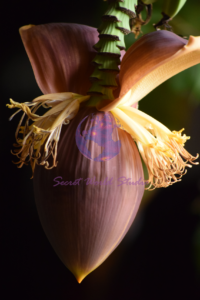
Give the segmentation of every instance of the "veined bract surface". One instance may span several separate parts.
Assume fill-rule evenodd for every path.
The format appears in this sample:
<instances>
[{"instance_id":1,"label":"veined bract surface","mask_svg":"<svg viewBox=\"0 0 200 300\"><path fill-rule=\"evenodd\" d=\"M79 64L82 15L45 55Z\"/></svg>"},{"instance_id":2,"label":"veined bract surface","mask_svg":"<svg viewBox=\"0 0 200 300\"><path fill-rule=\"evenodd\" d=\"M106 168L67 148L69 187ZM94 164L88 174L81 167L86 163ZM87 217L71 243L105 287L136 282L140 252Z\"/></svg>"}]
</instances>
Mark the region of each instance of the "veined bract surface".
<instances>
[{"instance_id":1,"label":"veined bract surface","mask_svg":"<svg viewBox=\"0 0 200 300\"><path fill-rule=\"evenodd\" d=\"M137 183L134 185L121 184L119 177L131 178L131 182L143 181L143 171L140 157L136 146L130 135L121 129L115 128L113 132L113 140L122 142L119 154L107 161L97 162L83 156L76 145L75 138L76 131L79 124L83 118L89 115L84 125L83 130L86 128L92 117L92 113L103 114L93 109L84 109L78 112L77 116L70 123L63 128L58 149L58 165L50 171L41 166L36 166L34 177L34 186L36 203L41 223L46 234L50 242L57 254L63 262L75 276L79 283L89 273L101 264L117 246L121 241L130 227L138 210L144 191L144 185ZM88 149L95 147L93 142L89 140ZM77 180L82 178L77 185L68 185L69 182L73 183ZM66 182L66 185L61 185L53 186L58 182ZM92 184L88 184L87 178L93 179ZM57 182L53 179L58 177ZM114 123L114 117L109 113L113 119ZM98 184L101 182L106 184Z\"/></svg>"}]
</instances>

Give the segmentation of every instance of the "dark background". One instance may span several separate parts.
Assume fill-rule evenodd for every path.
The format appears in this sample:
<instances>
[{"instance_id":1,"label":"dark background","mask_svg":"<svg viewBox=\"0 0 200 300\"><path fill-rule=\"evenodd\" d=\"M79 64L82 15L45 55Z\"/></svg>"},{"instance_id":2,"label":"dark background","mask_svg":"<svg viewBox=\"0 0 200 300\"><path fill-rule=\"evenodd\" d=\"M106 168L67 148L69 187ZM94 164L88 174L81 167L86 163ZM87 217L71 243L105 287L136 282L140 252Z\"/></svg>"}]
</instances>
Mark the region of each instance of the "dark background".
<instances>
[{"instance_id":1,"label":"dark background","mask_svg":"<svg viewBox=\"0 0 200 300\"><path fill-rule=\"evenodd\" d=\"M43 24L53 22L67 22L84 24L96 27L100 24L100 18L106 8L107 4L100 0L76 1L5 1L0 5L1 17L0 76L1 118L1 167L2 171L1 186L1 251L1 281L0 296L2 300L18 298L22 300L59 299L133 299L138 300L155 299L200 299L200 172L199 166L195 166L184 176L182 181L166 189L160 189L155 192L146 192L140 210L132 227L123 241L104 263L84 279L79 286L74 277L62 263L52 249L41 227L35 206L30 167L25 166L20 170L12 163L13 157L10 153L14 139L14 134L19 118L14 118L12 122L8 121L9 116L14 112L5 107L11 98L19 102L30 101L41 94L35 81L33 73L18 32L19 27L30 24ZM194 155L200 151L200 67L196 66L176 76L160 86L141 101L140 109L162 122L172 130L179 130L184 127L187 135L193 137L186 145L187 150ZM200 23L199 18L200 4L196 1L189 1L172 23L176 33L184 35L200 35ZM155 23L160 17L160 2L155 7ZM143 28L143 33L153 30L153 26ZM127 41L128 45L135 40L131 34Z\"/></svg>"}]
</instances>

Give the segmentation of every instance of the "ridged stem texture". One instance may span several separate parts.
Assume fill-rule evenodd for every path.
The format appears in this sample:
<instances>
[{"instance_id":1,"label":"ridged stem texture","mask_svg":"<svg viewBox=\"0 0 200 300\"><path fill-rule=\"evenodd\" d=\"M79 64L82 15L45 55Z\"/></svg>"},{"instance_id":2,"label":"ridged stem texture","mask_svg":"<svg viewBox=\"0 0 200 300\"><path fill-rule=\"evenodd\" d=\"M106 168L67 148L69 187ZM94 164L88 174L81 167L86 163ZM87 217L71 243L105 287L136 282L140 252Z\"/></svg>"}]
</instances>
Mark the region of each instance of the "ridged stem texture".
<instances>
[{"instance_id":1,"label":"ridged stem texture","mask_svg":"<svg viewBox=\"0 0 200 300\"><path fill-rule=\"evenodd\" d=\"M130 29L129 20L135 17L135 5L137 4L137 0L126 0L122 1L117 0L113 1L108 1L109 5L107 10L102 18L102 23L98 29L99 35L99 42L93 46L98 51L96 56L93 61L95 68L90 78L92 85L88 93L88 94L92 95L91 99L87 103L92 106L99 102L101 99L112 100L114 99L113 91L119 86L116 80L116 77L119 72L120 59L121 53L120 51L125 50L124 35L130 33Z\"/></svg>"}]
</instances>

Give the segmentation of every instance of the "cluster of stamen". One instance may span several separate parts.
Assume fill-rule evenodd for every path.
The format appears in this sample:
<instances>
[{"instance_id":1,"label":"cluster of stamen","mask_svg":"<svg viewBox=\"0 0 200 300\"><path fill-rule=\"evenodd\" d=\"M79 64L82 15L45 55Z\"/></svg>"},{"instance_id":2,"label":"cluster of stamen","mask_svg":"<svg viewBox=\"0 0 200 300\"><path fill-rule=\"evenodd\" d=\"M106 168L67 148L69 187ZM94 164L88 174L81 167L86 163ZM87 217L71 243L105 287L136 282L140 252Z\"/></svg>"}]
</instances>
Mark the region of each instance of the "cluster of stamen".
<instances>
[{"instance_id":1,"label":"cluster of stamen","mask_svg":"<svg viewBox=\"0 0 200 300\"><path fill-rule=\"evenodd\" d=\"M21 168L24 164L27 165L30 163L32 170L32 174L34 174L35 164L42 165L47 169L50 169L57 166L57 148L62 126L68 124L78 111L81 102L88 100L89 96L84 97L73 93L62 93L58 94L55 94L56 99L52 99L54 94L42 96L37 98L31 102L22 103L18 103L10 99L11 104L6 105L10 108L18 108L20 109L9 118L10 121L18 112L22 111L24 112L16 130L15 136L17 144L14 144L15 147L21 149L14 149L11 153L19 158L19 161L13 163L18 164L18 168ZM42 116L36 115L35 112L42 106L45 108L51 108ZM52 156L52 164L50 167L48 159ZM26 114L27 116L24 126L21 126ZM63 94L67 97L63 100ZM30 125L30 121L34 122ZM22 134L21 138L18 136Z\"/></svg>"},{"instance_id":2,"label":"cluster of stamen","mask_svg":"<svg viewBox=\"0 0 200 300\"><path fill-rule=\"evenodd\" d=\"M174 131L171 136L165 137L162 141L162 147L159 146L159 139L157 144L151 145L145 145L140 142L137 142L139 150L148 170L149 178L148 180L150 184L146 189L153 189L163 187L168 187L176 182L181 181L181 177L187 172L186 167L192 167L191 164L197 165L199 163L193 161L198 158L199 154L195 157L193 156L184 149L184 143L179 142L190 138L185 136L180 136L180 132L176 132Z\"/></svg>"}]
</instances>

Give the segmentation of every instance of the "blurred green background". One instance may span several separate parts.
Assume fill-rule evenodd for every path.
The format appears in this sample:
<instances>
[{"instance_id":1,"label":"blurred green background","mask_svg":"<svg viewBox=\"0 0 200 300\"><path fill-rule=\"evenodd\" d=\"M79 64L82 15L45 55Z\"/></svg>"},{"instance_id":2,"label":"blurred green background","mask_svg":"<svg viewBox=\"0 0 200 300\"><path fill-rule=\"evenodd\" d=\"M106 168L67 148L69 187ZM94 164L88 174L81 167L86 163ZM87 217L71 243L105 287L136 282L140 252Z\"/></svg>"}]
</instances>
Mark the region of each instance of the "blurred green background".
<instances>
[{"instance_id":1,"label":"blurred green background","mask_svg":"<svg viewBox=\"0 0 200 300\"><path fill-rule=\"evenodd\" d=\"M20 102L30 101L41 94L36 84L32 70L18 33L18 27L29 24L42 24L56 22L78 23L96 27L100 26L101 18L107 7L107 3L101 0L71 1L27 1L7 1L0 4L2 14L1 21L1 66L0 71L2 115L1 121L2 180L1 214L2 244L1 266L2 278L2 299L11 299L18 296L22 299L80 299L133 299L138 300L155 299L200 299L200 166L195 166L189 170L181 182L167 188L145 193L140 210L129 232L122 242L105 262L78 285L72 275L63 265L53 251L41 227L37 214L34 199L30 168L26 167L19 169L12 163L13 157L10 153L14 139L14 132L18 122L18 117L14 118L12 122L7 121L12 112L5 107L10 98ZM185 128L185 134L192 137L186 144L186 148L193 156L200 152L200 64L175 76L154 90L139 103L139 108L164 124L171 130L178 130ZM200 37L200 1L190 0L171 23L175 33L186 36L192 35ZM153 16L150 23L142 28L143 34L154 30L152 24L158 22L161 18L161 11L162 1L157 1L153 7ZM126 38L127 48L135 41L134 35L130 34Z\"/></svg>"}]
</instances>

